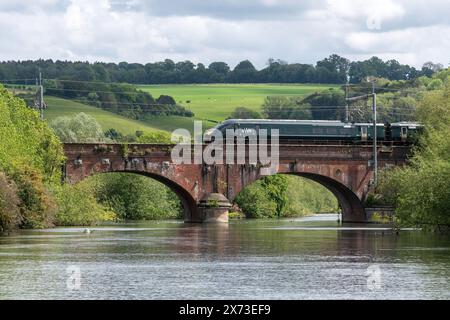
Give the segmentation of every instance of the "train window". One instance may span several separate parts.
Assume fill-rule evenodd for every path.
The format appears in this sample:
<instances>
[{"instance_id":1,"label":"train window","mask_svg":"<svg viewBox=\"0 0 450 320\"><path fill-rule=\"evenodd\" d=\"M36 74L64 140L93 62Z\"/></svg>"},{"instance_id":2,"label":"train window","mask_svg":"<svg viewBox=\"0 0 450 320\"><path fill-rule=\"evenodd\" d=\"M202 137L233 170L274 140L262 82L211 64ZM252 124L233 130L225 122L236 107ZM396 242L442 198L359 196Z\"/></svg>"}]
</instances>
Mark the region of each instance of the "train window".
<instances>
[{"instance_id":1,"label":"train window","mask_svg":"<svg viewBox=\"0 0 450 320\"><path fill-rule=\"evenodd\" d=\"M401 138L402 140L406 140L407 138L407 127L401 127Z\"/></svg>"},{"instance_id":2,"label":"train window","mask_svg":"<svg viewBox=\"0 0 450 320\"><path fill-rule=\"evenodd\" d=\"M368 130L367 126L362 126L361 129L361 140L366 141L368 137Z\"/></svg>"}]
</instances>

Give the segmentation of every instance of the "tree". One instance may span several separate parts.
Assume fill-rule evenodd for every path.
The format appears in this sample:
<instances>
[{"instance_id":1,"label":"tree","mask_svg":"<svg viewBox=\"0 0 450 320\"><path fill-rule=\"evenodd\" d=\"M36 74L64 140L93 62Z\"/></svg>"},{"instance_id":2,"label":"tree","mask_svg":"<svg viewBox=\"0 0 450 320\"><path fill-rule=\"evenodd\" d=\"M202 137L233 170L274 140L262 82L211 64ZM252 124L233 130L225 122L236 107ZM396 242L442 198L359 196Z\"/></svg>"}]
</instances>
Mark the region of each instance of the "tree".
<instances>
[{"instance_id":1,"label":"tree","mask_svg":"<svg viewBox=\"0 0 450 320\"><path fill-rule=\"evenodd\" d=\"M162 131L156 131L152 132L146 132L139 136L137 136L136 142L141 143L161 143L170 144L171 142L171 136L168 132Z\"/></svg>"},{"instance_id":2,"label":"tree","mask_svg":"<svg viewBox=\"0 0 450 320\"><path fill-rule=\"evenodd\" d=\"M226 75L229 71L230 73L230 67L224 62L212 62L207 68L217 73L217 74Z\"/></svg>"},{"instance_id":3,"label":"tree","mask_svg":"<svg viewBox=\"0 0 450 320\"><path fill-rule=\"evenodd\" d=\"M262 118L261 114L258 112L249 108L245 107L237 107L232 113L229 118L230 119L258 119Z\"/></svg>"},{"instance_id":4,"label":"tree","mask_svg":"<svg viewBox=\"0 0 450 320\"><path fill-rule=\"evenodd\" d=\"M106 131L105 132L105 137L115 141L120 141L123 137L123 136L120 132L113 128L111 128Z\"/></svg>"},{"instance_id":5,"label":"tree","mask_svg":"<svg viewBox=\"0 0 450 320\"><path fill-rule=\"evenodd\" d=\"M433 79L427 86L427 90L436 90L442 88L443 84L442 80L438 79Z\"/></svg>"},{"instance_id":6,"label":"tree","mask_svg":"<svg viewBox=\"0 0 450 320\"><path fill-rule=\"evenodd\" d=\"M246 83L257 82L257 71L253 65L249 60L244 60L237 64L233 71L229 74L231 82L242 83Z\"/></svg>"},{"instance_id":7,"label":"tree","mask_svg":"<svg viewBox=\"0 0 450 320\"><path fill-rule=\"evenodd\" d=\"M350 61L347 59L339 56L339 55L334 54L329 56L329 57L317 62L317 68L323 68L329 71L328 77L320 79L326 83L346 83L350 67Z\"/></svg>"},{"instance_id":8,"label":"tree","mask_svg":"<svg viewBox=\"0 0 450 320\"><path fill-rule=\"evenodd\" d=\"M308 96L303 99L303 103L311 105L311 110L312 118L316 120L335 120L344 119L344 113L345 111L342 107L346 104L344 92L338 89L330 89L325 91L314 93Z\"/></svg>"},{"instance_id":9,"label":"tree","mask_svg":"<svg viewBox=\"0 0 450 320\"><path fill-rule=\"evenodd\" d=\"M269 176L262 179L261 182L262 187L267 191L269 196L276 204L276 213L278 217L281 217L286 207L288 200L286 192L288 187L288 181L285 175L272 175L274 176Z\"/></svg>"},{"instance_id":10,"label":"tree","mask_svg":"<svg viewBox=\"0 0 450 320\"><path fill-rule=\"evenodd\" d=\"M53 224L56 206L53 197L49 191L49 186L61 183L61 167L64 157L62 147L57 138L45 122L41 121L37 112L27 107L23 101L15 97L0 86L0 142L0 191L0 229L19 227L48 227Z\"/></svg>"},{"instance_id":11,"label":"tree","mask_svg":"<svg viewBox=\"0 0 450 320\"><path fill-rule=\"evenodd\" d=\"M171 190L161 183L143 176L126 173L113 173L91 177L86 183L92 185L93 193L99 202L113 210L119 219L128 220L143 220L167 218L180 218L182 213L180 201L176 195Z\"/></svg>"},{"instance_id":12,"label":"tree","mask_svg":"<svg viewBox=\"0 0 450 320\"><path fill-rule=\"evenodd\" d=\"M84 142L82 143L95 142L104 142L108 141L104 134L100 125L93 117L84 113L80 113L72 117L59 117L53 120L50 124L51 127L59 138L65 143Z\"/></svg>"},{"instance_id":13,"label":"tree","mask_svg":"<svg viewBox=\"0 0 450 320\"><path fill-rule=\"evenodd\" d=\"M429 62L425 62L422 67L422 69L428 69L432 71L432 73L438 72L440 71L445 67L440 63L434 63L430 61Z\"/></svg>"},{"instance_id":14,"label":"tree","mask_svg":"<svg viewBox=\"0 0 450 320\"><path fill-rule=\"evenodd\" d=\"M400 224L431 228L443 226L450 227L450 143L448 137L450 133L450 87L448 83L443 89L427 92L418 107L417 113L421 122L425 127L425 132L420 138L420 147L416 149L408 167L402 167L386 172L378 191L382 194L396 206L396 216Z\"/></svg>"},{"instance_id":15,"label":"tree","mask_svg":"<svg viewBox=\"0 0 450 320\"><path fill-rule=\"evenodd\" d=\"M262 111L264 116L269 119L293 119L306 120L311 119L311 115L310 104L304 103L303 99L295 97L275 96L267 96L262 106Z\"/></svg>"},{"instance_id":16,"label":"tree","mask_svg":"<svg viewBox=\"0 0 450 320\"><path fill-rule=\"evenodd\" d=\"M160 95L160 96L156 101L156 103L164 105L176 105L176 102L174 98L170 96L166 95Z\"/></svg>"}]
</instances>

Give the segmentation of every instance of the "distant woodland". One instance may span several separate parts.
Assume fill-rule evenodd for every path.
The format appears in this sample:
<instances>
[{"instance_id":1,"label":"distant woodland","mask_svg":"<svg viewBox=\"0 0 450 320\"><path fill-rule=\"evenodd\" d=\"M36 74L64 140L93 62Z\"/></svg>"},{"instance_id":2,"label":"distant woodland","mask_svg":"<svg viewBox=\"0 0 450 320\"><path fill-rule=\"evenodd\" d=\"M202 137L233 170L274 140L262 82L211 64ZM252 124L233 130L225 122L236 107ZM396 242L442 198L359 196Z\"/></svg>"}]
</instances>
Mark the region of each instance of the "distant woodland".
<instances>
[{"instance_id":1,"label":"distant woodland","mask_svg":"<svg viewBox=\"0 0 450 320\"><path fill-rule=\"evenodd\" d=\"M84 81L119 82L137 84L180 84L203 83L320 83L345 84L347 80L351 83L361 83L368 75L391 80L410 80L422 76L429 76L443 67L439 64L427 63L419 70L414 67L402 64L395 60L384 61L376 56L364 61L351 61L338 55L334 54L314 64L290 63L281 60L269 59L265 68L258 71L249 60L240 61L232 70L226 62L212 62L207 66L201 63L195 64L190 61L175 62L169 59L159 62L143 64L122 62L118 63L55 61L51 60L21 61L8 61L0 63L0 80L18 79L14 83L27 84L33 82L40 70L44 75L46 79L64 79Z\"/></svg>"}]
</instances>

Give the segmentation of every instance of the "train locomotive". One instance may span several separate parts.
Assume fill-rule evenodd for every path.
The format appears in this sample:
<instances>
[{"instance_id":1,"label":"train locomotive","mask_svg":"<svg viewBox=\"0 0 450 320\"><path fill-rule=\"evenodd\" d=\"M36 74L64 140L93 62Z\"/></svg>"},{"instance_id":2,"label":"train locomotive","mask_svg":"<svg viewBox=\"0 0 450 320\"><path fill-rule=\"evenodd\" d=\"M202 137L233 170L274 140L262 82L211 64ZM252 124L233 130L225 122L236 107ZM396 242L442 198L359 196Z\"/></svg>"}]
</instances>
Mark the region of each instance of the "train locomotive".
<instances>
[{"instance_id":1,"label":"train locomotive","mask_svg":"<svg viewBox=\"0 0 450 320\"><path fill-rule=\"evenodd\" d=\"M279 138L280 142L287 141L305 140L318 141L328 140L333 141L363 142L372 141L374 137L373 123L346 123L341 121L323 120L279 120L257 119L228 119L205 132L206 139L213 135L214 130L220 131L225 139L229 128L240 135L255 131L257 136L262 129L266 129L269 139L271 130L277 129L279 133ZM421 124L414 122L397 122L395 123L377 123L375 133L378 141L411 143L415 140L422 129Z\"/></svg>"}]
</instances>

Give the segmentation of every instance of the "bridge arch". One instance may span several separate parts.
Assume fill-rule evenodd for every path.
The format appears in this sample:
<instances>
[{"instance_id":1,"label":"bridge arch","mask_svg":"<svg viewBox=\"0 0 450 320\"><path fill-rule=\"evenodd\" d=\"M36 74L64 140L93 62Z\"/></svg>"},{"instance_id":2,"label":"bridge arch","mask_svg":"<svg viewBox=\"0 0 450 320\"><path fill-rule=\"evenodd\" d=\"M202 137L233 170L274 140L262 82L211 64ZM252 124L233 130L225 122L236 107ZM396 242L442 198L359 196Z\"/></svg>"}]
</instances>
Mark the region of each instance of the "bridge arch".
<instances>
[{"instance_id":1,"label":"bridge arch","mask_svg":"<svg viewBox=\"0 0 450 320\"><path fill-rule=\"evenodd\" d=\"M366 216L364 206L362 202L355 193L346 186L340 182L330 177L318 174L310 173L301 172L292 174L309 179L314 181L320 184L334 194L337 199L340 206L342 210L342 220L345 222L366 222Z\"/></svg>"},{"instance_id":2,"label":"bridge arch","mask_svg":"<svg viewBox=\"0 0 450 320\"><path fill-rule=\"evenodd\" d=\"M185 222L194 222L198 220L197 213L197 204L195 200L189 192L184 188L180 185L174 181L164 176L155 173L143 171L135 170L117 170L113 171L100 171L92 173L91 176L107 173L113 174L114 173L126 173L140 175L150 178L162 183L175 193L178 197L182 205L183 209L183 218Z\"/></svg>"},{"instance_id":3,"label":"bridge arch","mask_svg":"<svg viewBox=\"0 0 450 320\"><path fill-rule=\"evenodd\" d=\"M306 172L280 172L276 174L298 176L316 182L327 189L335 196L342 211L342 220L345 222L366 222L366 217L364 205L355 192L354 192L342 183L330 177L321 174ZM264 178L264 176L258 176L255 180L243 185L243 188L230 200L234 201L237 196L243 189Z\"/></svg>"}]
</instances>

